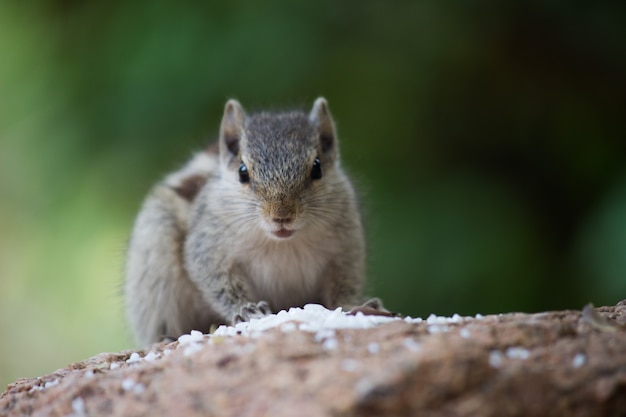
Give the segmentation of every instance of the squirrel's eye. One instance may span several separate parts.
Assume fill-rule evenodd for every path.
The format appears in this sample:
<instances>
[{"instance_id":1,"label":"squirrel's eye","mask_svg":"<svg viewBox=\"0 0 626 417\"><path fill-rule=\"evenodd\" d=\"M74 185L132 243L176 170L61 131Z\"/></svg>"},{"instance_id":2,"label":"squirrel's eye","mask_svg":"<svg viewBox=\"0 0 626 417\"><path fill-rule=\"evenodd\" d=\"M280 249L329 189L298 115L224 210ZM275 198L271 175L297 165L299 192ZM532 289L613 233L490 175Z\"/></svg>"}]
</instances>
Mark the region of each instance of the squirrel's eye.
<instances>
[{"instance_id":1,"label":"squirrel's eye","mask_svg":"<svg viewBox=\"0 0 626 417\"><path fill-rule=\"evenodd\" d=\"M320 179L322 178L322 174L321 163L319 159L320 158L316 158L313 163L313 165L311 173L311 179L314 180Z\"/></svg>"},{"instance_id":2,"label":"squirrel's eye","mask_svg":"<svg viewBox=\"0 0 626 417\"><path fill-rule=\"evenodd\" d=\"M239 168L239 179L240 183L248 183L249 181L249 174L246 165L243 163L242 162Z\"/></svg>"}]
</instances>

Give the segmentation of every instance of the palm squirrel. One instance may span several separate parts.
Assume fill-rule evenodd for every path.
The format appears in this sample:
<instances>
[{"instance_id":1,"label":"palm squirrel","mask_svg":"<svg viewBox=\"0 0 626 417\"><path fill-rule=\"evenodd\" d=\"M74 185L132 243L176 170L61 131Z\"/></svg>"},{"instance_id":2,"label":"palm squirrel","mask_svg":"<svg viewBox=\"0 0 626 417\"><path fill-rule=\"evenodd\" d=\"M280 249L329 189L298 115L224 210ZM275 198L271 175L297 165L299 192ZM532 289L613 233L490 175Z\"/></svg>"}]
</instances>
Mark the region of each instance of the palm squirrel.
<instances>
[{"instance_id":1,"label":"palm squirrel","mask_svg":"<svg viewBox=\"0 0 626 417\"><path fill-rule=\"evenodd\" d=\"M317 98L309 115L299 111L247 115L238 101L230 100L226 103L217 143L194 155L188 163L155 186L144 202L135 222L128 248L126 267L125 294L127 315L136 340L142 345L181 335L195 329L207 332L213 324L232 324L258 316L309 303L319 303L331 309L341 306L347 308L361 304L365 275L365 240L356 194L348 178L341 168L335 126L325 98ZM377 298L362 305L382 309Z\"/></svg>"}]
</instances>

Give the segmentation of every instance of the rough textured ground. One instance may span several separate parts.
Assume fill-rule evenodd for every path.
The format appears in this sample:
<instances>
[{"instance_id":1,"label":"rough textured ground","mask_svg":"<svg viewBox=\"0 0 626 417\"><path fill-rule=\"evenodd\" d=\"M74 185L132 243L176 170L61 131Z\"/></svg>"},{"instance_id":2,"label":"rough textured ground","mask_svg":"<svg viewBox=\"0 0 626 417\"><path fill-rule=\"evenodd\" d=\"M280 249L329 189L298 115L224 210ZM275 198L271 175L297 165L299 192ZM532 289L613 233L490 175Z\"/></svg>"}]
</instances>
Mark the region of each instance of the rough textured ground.
<instances>
[{"instance_id":1,"label":"rough textured ground","mask_svg":"<svg viewBox=\"0 0 626 417\"><path fill-rule=\"evenodd\" d=\"M594 312L565 311L536 314L510 314L451 320L433 319L417 323L398 320L368 329L345 329L309 332L287 324L250 336L193 336L168 344L158 344L131 357L132 351L99 355L37 379L21 379L10 385L0 397L0 416L67 416L71 415L144 416L384 416L626 416L626 300L613 307L601 307Z\"/></svg>"}]
</instances>

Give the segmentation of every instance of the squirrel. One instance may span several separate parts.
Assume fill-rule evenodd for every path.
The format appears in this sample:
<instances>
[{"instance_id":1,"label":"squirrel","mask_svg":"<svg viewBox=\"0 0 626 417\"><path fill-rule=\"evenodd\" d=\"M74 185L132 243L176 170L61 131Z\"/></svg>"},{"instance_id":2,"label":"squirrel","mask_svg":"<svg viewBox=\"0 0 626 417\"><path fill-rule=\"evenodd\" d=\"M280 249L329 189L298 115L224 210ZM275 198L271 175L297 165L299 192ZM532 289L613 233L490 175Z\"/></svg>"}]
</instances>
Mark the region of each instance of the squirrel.
<instances>
[{"instance_id":1,"label":"squirrel","mask_svg":"<svg viewBox=\"0 0 626 417\"><path fill-rule=\"evenodd\" d=\"M231 324L309 303L319 303L330 309L363 306L385 311L377 298L365 302L362 294L365 281L365 238L356 192L341 167L335 125L326 100L321 97L316 100L310 113L295 111L275 113L263 112L247 115L240 103L232 99L226 103L221 123L218 142L197 153L180 169L168 175L151 190L137 216L128 246L124 287L127 316L137 343L144 345L189 333L193 329L209 332L212 325Z\"/></svg>"}]
</instances>

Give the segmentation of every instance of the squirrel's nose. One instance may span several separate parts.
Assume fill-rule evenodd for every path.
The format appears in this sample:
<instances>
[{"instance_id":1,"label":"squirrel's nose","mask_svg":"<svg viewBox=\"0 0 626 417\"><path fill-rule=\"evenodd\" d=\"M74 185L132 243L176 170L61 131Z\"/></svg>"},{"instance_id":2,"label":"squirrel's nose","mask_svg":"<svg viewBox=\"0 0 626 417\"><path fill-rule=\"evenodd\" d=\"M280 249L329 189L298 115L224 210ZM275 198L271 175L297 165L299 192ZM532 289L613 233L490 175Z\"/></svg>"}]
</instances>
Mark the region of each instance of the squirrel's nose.
<instances>
[{"instance_id":1,"label":"squirrel's nose","mask_svg":"<svg viewBox=\"0 0 626 417\"><path fill-rule=\"evenodd\" d=\"M267 207L267 217L275 224L280 226L284 226L292 223L296 220L297 216L297 209L295 203L291 201L279 200L270 202Z\"/></svg>"},{"instance_id":2,"label":"squirrel's nose","mask_svg":"<svg viewBox=\"0 0 626 417\"><path fill-rule=\"evenodd\" d=\"M290 217L273 217L272 220L274 222L281 225L288 224L292 222L294 220Z\"/></svg>"}]
</instances>

